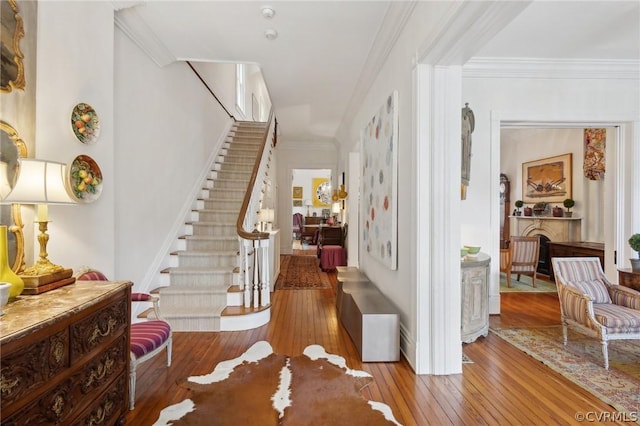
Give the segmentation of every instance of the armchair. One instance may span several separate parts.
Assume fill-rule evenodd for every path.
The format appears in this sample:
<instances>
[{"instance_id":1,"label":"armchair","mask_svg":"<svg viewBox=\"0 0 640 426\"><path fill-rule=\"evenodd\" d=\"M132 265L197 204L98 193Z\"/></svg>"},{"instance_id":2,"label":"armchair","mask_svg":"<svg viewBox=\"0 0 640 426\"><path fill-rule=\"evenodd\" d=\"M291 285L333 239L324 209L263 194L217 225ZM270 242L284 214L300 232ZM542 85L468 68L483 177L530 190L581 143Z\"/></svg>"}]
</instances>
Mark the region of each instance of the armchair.
<instances>
[{"instance_id":1,"label":"armchair","mask_svg":"<svg viewBox=\"0 0 640 426\"><path fill-rule=\"evenodd\" d=\"M560 303L563 332L563 343L566 344L568 325L585 335L599 339L601 343L605 369L609 368L608 351L608 342L612 340L633 339L640 339L640 292L623 286L613 284L608 281L597 257L570 257L566 258L554 257L552 261Z\"/></svg>"},{"instance_id":2,"label":"armchair","mask_svg":"<svg viewBox=\"0 0 640 426\"><path fill-rule=\"evenodd\" d=\"M172 331L169 323L160 318L158 306L158 298L149 294L143 293L132 293L132 302L151 302L153 305L153 311L156 319L152 320L143 321L131 324L130 331L130 357L129 380L129 409L133 411L135 400L136 371L137 365L153 357L166 348L167 352L167 367L171 366L172 344ZM107 277L99 271L89 269L76 274L77 280L98 281L108 281Z\"/></svg>"},{"instance_id":3,"label":"armchair","mask_svg":"<svg viewBox=\"0 0 640 426\"><path fill-rule=\"evenodd\" d=\"M539 257L539 237L535 236L512 236L510 240L508 249L501 249L500 266L500 271L506 273L507 286L511 288L511 274L517 274L517 280L519 281L521 275L528 275L532 277L532 286L536 288L536 273Z\"/></svg>"}]
</instances>

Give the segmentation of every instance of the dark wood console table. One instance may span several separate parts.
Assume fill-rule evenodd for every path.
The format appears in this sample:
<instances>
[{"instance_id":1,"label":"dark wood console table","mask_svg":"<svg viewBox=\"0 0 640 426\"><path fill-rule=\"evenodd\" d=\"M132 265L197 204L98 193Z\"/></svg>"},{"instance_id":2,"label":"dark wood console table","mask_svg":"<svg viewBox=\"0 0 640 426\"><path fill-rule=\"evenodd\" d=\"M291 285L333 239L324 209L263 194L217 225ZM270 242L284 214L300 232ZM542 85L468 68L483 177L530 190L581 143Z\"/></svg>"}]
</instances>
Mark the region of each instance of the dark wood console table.
<instances>
[{"instance_id":1,"label":"dark wood console table","mask_svg":"<svg viewBox=\"0 0 640 426\"><path fill-rule=\"evenodd\" d=\"M604 271L604 243L590 242L555 242L551 241L549 245L550 258L557 257L599 257L601 265ZM550 279L554 280L554 275L551 267Z\"/></svg>"},{"instance_id":2,"label":"dark wood console table","mask_svg":"<svg viewBox=\"0 0 640 426\"><path fill-rule=\"evenodd\" d=\"M618 271L618 284L640 291L640 272L635 272L630 269L632 268L619 268Z\"/></svg>"}]
</instances>

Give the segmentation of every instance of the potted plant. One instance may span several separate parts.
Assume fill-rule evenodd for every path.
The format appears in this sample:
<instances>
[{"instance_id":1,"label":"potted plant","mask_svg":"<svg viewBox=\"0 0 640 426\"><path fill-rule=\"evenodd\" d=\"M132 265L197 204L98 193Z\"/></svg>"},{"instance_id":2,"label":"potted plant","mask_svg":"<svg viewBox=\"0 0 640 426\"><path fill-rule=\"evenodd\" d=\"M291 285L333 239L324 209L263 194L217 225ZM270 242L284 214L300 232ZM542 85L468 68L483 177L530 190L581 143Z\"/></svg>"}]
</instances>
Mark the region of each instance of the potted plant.
<instances>
[{"instance_id":1,"label":"potted plant","mask_svg":"<svg viewBox=\"0 0 640 426\"><path fill-rule=\"evenodd\" d=\"M521 212L520 209L524 204L522 200L516 200L514 204L517 209L514 215L517 216L521 216Z\"/></svg>"},{"instance_id":2,"label":"potted plant","mask_svg":"<svg viewBox=\"0 0 640 426\"><path fill-rule=\"evenodd\" d=\"M640 233L636 233L629 238L628 242L632 250L636 252L639 257L630 259L631 267L633 272L640 272Z\"/></svg>"},{"instance_id":3,"label":"potted plant","mask_svg":"<svg viewBox=\"0 0 640 426\"><path fill-rule=\"evenodd\" d=\"M565 217L572 217L572 212L569 210L575 205L575 201L572 199L568 198L563 201L563 203L564 207L568 209L567 210L565 213Z\"/></svg>"}]
</instances>

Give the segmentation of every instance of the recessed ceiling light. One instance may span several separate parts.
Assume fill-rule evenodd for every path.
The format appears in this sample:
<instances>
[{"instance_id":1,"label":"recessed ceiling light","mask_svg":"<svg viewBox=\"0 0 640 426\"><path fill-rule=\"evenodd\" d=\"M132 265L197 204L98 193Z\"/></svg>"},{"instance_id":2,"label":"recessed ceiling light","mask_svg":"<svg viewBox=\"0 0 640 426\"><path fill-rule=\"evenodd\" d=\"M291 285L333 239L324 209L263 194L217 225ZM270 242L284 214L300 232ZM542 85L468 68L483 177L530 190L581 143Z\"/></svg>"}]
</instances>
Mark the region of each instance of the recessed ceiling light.
<instances>
[{"instance_id":1,"label":"recessed ceiling light","mask_svg":"<svg viewBox=\"0 0 640 426\"><path fill-rule=\"evenodd\" d=\"M278 36L278 34L276 30L274 29L266 29L264 33L265 37L269 40L275 40Z\"/></svg>"},{"instance_id":2,"label":"recessed ceiling light","mask_svg":"<svg viewBox=\"0 0 640 426\"><path fill-rule=\"evenodd\" d=\"M275 10L272 7L268 6L263 6L261 9L263 17L267 19L269 19L273 18L275 14Z\"/></svg>"}]
</instances>

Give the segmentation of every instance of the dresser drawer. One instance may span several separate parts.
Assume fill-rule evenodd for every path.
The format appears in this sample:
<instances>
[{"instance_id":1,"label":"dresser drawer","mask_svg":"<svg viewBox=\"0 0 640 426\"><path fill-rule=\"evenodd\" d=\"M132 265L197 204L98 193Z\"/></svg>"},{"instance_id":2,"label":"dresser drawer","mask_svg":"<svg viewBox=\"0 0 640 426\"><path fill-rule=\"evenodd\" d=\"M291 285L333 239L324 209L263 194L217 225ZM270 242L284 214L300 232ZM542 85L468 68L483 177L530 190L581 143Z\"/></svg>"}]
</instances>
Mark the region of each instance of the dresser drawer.
<instances>
[{"instance_id":1,"label":"dresser drawer","mask_svg":"<svg viewBox=\"0 0 640 426\"><path fill-rule=\"evenodd\" d=\"M43 337L28 345L19 347L14 350L3 348L2 361L0 372L1 405L5 409L15 404L22 398L31 397L32 393L43 387L45 383L57 374L65 370L69 365L69 333L67 328L51 335Z\"/></svg>"},{"instance_id":2,"label":"dresser drawer","mask_svg":"<svg viewBox=\"0 0 640 426\"><path fill-rule=\"evenodd\" d=\"M0 406L0 421L1 425L49 424L64 425L79 424L112 425L123 421L128 407L129 339L131 282L77 282L70 285L38 295L22 297L6 306L4 321L0 323Z\"/></svg>"},{"instance_id":3,"label":"dresser drawer","mask_svg":"<svg viewBox=\"0 0 640 426\"><path fill-rule=\"evenodd\" d=\"M95 349L112 339L114 335L121 333L129 325L129 309L130 301L126 300L120 299L86 318L71 325L71 363L75 362Z\"/></svg>"},{"instance_id":4,"label":"dresser drawer","mask_svg":"<svg viewBox=\"0 0 640 426\"><path fill-rule=\"evenodd\" d=\"M126 335L121 335L113 344L83 366L74 374L61 382L56 386L8 418L3 420L2 425L47 424L69 424L72 418L76 418L79 412L85 411L89 408L98 406L101 402L96 402L95 396L109 389L113 389L116 383L122 378L126 379L128 373L126 369L129 353Z\"/></svg>"}]
</instances>

